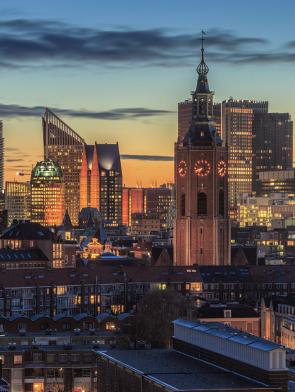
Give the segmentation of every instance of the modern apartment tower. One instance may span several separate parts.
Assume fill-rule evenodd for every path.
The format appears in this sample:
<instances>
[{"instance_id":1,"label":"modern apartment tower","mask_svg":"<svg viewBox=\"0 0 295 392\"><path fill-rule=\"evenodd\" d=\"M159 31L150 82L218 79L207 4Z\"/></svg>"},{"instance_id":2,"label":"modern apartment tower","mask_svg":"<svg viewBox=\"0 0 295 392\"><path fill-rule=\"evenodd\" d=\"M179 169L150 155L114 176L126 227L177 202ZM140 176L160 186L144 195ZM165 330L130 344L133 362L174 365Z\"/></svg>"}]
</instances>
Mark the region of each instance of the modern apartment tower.
<instances>
[{"instance_id":1,"label":"modern apartment tower","mask_svg":"<svg viewBox=\"0 0 295 392\"><path fill-rule=\"evenodd\" d=\"M60 166L64 176L65 198L65 207L68 212L73 225L78 225L78 220L80 201L80 172L82 160L83 147L85 143L83 139L71 128L51 111L47 109L42 119L43 127L44 153L45 159L51 159Z\"/></svg>"},{"instance_id":2,"label":"modern apartment tower","mask_svg":"<svg viewBox=\"0 0 295 392\"><path fill-rule=\"evenodd\" d=\"M50 159L38 162L32 171L31 178L31 222L38 223L44 226L58 226L62 224L63 219L65 212L64 184L62 171L59 165Z\"/></svg>"},{"instance_id":3,"label":"modern apartment tower","mask_svg":"<svg viewBox=\"0 0 295 392\"><path fill-rule=\"evenodd\" d=\"M290 113L258 113L254 114L253 132L253 190L257 191L257 182L259 179L259 173L262 172L284 170L290 170L293 166L293 123L289 114Z\"/></svg>"},{"instance_id":4,"label":"modern apartment tower","mask_svg":"<svg viewBox=\"0 0 295 392\"><path fill-rule=\"evenodd\" d=\"M4 147L3 128L3 123L0 119L0 191L3 191L4 189Z\"/></svg>"},{"instance_id":5,"label":"modern apartment tower","mask_svg":"<svg viewBox=\"0 0 295 392\"><path fill-rule=\"evenodd\" d=\"M174 236L174 263L180 265L225 265L230 263L229 246L229 224L227 204L227 179L228 175L227 148L223 145L220 137L217 133L213 121L213 92L210 91L207 76L209 70L204 59L204 50L202 45L201 54L201 62L197 68L198 78L196 89L192 94L192 115L190 125L183 139L179 138L175 148L175 172L176 194L176 220Z\"/></svg>"},{"instance_id":6,"label":"modern apartment tower","mask_svg":"<svg viewBox=\"0 0 295 392\"><path fill-rule=\"evenodd\" d=\"M101 213L106 225L111 226L117 226L122 224L122 173L120 156L118 143L114 144L95 144L93 145L85 145L83 149L82 162L80 174L80 209L87 207L97 208Z\"/></svg>"},{"instance_id":7,"label":"modern apartment tower","mask_svg":"<svg viewBox=\"0 0 295 392\"><path fill-rule=\"evenodd\" d=\"M8 225L12 224L14 220L19 220L17 221L26 220L30 220L31 214L31 190L29 182L7 181L5 183L5 209L7 210L8 218Z\"/></svg>"}]
</instances>

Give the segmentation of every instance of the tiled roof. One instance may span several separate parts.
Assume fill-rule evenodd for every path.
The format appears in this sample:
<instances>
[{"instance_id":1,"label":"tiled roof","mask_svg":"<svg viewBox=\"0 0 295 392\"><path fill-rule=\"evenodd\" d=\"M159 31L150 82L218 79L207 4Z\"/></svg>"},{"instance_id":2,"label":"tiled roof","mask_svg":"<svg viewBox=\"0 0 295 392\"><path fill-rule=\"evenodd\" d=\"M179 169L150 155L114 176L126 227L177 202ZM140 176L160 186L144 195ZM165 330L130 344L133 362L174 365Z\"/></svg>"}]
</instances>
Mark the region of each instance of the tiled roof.
<instances>
[{"instance_id":1,"label":"tiled roof","mask_svg":"<svg viewBox=\"0 0 295 392\"><path fill-rule=\"evenodd\" d=\"M11 240L15 239L22 240L46 240L54 238L54 234L48 229L44 227L37 223L33 223L28 221L21 221L15 224L14 224L4 231L0 238L1 239L6 239Z\"/></svg>"},{"instance_id":2,"label":"tiled roof","mask_svg":"<svg viewBox=\"0 0 295 392\"><path fill-rule=\"evenodd\" d=\"M18 249L2 248L4 249L0 249L0 263L3 262L12 262L17 261L21 262L36 261L48 261L48 259L41 250L36 248L24 249Z\"/></svg>"}]
</instances>

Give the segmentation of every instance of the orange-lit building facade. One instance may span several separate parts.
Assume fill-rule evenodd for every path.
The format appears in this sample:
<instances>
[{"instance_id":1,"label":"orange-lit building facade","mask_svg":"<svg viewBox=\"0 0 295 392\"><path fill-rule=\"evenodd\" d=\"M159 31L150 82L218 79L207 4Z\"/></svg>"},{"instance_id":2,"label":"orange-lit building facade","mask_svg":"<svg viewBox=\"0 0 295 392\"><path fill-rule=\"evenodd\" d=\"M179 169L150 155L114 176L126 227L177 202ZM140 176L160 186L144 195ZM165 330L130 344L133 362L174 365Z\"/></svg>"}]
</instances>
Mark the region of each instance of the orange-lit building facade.
<instances>
[{"instance_id":1,"label":"orange-lit building facade","mask_svg":"<svg viewBox=\"0 0 295 392\"><path fill-rule=\"evenodd\" d=\"M47 109L42 119L43 131L44 155L44 159L48 158L59 164L62 170L64 178L65 200L65 207L69 214L73 226L78 224L78 220L80 201L80 173L83 147L85 143L83 139L72 129L51 111Z\"/></svg>"},{"instance_id":2,"label":"orange-lit building facade","mask_svg":"<svg viewBox=\"0 0 295 392\"><path fill-rule=\"evenodd\" d=\"M81 169L80 172L80 209L88 207L98 208L107 226L117 226L122 224L122 173L119 149L118 144L97 144L93 145L85 145L83 149Z\"/></svg>"},{"instance_id":3,"label":"orange-lit building facade","mask_svg":"<svg viewBox=\"0 0 295 392\"><path fill-rule=\"evenodd\" d=\"M31 222L38 223L44 226L57 226L62 224L65 208L64 186L62 170L59 165L50 159L38 162L32 171L31 178Z\"/></svg>"},{"instance_id":4,"label":"orange-lit building facade","mask_svg":"<svg viewBox=\"0 0 295 392\"><path fill-rule=\"evenodd\" d=\"M174 184L164 184L156 188L124 188L123 191L122 216L122 223L128 226L132 226L132 215L137 214L145 214L147 218L160 220L160 229L171 229L174 223L172 223L175 213L175 193Z\"/></svg>"},{"instance_id":5,"label":"orange-lit building facade","mask_svg":"<svg viewBox=\"0 0 295 392\"><path fill-rule=\"evenodd\" d=\"M123 192L122 213L122 224L127 226L131 226L131 222L132 214L138 213L142 213L145 211L144 204L144 189L142 188L123 188Z\"/></svg>"}]
</instances>

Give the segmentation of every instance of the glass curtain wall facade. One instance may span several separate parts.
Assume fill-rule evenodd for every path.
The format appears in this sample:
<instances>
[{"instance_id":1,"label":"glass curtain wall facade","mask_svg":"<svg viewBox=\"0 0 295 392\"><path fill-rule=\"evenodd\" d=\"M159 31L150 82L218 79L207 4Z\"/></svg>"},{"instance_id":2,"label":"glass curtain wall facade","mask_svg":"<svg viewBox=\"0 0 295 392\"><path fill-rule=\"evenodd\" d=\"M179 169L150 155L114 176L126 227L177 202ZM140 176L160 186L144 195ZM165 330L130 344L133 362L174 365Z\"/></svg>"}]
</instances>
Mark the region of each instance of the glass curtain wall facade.
<instances>
[{"instance_id":1,"label":"glass curtain wall facade","mask_svg":"<svg viewBox=\"0 0 295 392\"><path fill-rule=\"evenodd\" d=\"M43 125L44 154L46 159L51 159L60 166L64 177L65 201L65 207L68 212L73 225L78 225L78 219L80 204L80 174L82 159L83 147L85 143L83 139L72 129L51 111L47 109L42 119Z\"/></svg>"}]
</instances>

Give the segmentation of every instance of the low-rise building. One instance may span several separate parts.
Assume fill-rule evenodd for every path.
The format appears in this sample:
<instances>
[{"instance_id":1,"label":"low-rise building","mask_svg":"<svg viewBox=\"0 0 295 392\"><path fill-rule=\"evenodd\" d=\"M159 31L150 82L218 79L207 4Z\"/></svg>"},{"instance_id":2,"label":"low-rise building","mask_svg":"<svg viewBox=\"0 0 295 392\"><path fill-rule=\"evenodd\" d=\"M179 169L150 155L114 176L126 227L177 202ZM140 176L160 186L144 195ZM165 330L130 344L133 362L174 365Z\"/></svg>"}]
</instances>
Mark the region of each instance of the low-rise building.
<instances>
[{"instance_id":1,"label":"low-rise building","mask_svg":"<svg viewBox=\"0 0 295 392\"><path fill-rule=\"evenodd\" d=\"M286 364L286 353L284 349L276 344L218 323L200 323L177 319L174 323L173 349L167 350L110 350L97 352L97 391L102 392L119 392L139 391L143 392L174 391L192 392L203 391L248 391L287 391L288 375Z\"/></svg>"}]
</instances>

